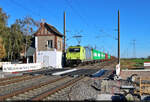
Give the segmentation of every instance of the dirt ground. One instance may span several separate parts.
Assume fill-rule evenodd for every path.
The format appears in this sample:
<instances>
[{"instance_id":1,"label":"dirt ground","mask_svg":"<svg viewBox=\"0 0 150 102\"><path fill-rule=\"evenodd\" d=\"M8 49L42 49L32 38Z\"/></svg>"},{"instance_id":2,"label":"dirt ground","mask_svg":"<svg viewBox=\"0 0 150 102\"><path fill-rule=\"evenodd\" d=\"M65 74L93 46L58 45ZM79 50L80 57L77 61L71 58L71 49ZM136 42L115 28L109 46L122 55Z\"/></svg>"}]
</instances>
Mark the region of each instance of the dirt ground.
<instances>
[{"instance_id":1,"label":"dirt ground","mask_svg":"<svg viewBox=\"0 0 150 102\"><path fill-rule=\"evenodd\" d=\"M121 71L121 78L126 79L126 78L131 76L132 74L136 74L140 77L149 77L150 73L150 71L144 71L140 70L142 71Z\"/></svg>"}]
</instances>

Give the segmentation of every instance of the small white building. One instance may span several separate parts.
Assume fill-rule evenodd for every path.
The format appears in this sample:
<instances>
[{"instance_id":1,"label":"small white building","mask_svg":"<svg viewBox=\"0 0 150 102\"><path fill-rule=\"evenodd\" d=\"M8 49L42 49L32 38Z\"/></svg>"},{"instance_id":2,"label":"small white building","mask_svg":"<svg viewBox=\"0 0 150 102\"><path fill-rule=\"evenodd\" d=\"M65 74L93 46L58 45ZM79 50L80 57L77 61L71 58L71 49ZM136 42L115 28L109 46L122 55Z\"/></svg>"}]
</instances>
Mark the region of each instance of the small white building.
<instances>
[{"instance_id":1,"label":"small white building","mask_svg":"<svg viewBox=\"0 0 150 102\"><path fill-rule=\"evenodd\" d=\"M41 22L40 27L34 35L35 37L34 41L35 43L35 48L31 47L29 48L27 52L28 60L29 62L42 63L44 67L48 67L50 66L56 68L62 68L62 57L63 43L62 39L63 35L54 27L46 23L42 23Z\"/></svg>"}]
</instances>

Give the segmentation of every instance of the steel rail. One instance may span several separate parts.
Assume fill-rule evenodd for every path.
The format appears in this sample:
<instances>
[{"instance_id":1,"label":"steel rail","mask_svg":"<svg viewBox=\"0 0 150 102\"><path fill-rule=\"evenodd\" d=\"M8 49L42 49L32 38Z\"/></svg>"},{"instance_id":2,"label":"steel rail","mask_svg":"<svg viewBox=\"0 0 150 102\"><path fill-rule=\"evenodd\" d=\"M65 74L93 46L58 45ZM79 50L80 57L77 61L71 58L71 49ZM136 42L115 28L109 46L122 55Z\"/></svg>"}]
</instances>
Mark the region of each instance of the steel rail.
<instances>
[{"instance_id":1,"label":"steel rail","mask_svg":"<svg viewBox=\"0 0 150 102\"><path fill-rule=\"evenodd\" d=\"M42 75L37 75L39 76L35 76L23 77L25 78L21 77L21 79L16 80L12 80L0 83L0 86L2 86L14 83L26 80L37 78L44 76Z\"/></svg>"},{"instance_id":2,"label":"steel rail","mask_svg":"<svg viewBox=\"0 0 150 102\"><path fill-rule=\"evenodd\" d=\"M49 91L45 92L44 93L37 96L33 98L30 99L33 101L37 101L41 100L46 97L55 93L55 92L59 92L58 91L63 89L71 85L80 80L84 78L84 76L80 76L82 77L78 77L66 83L61 86L57 87L56 88Z\"/></svg>"},{"instance_id":3,"label":"steel rail","mask_svg":"<svg viewBox=\"0 0 150 102\"><path fill-rule=\"evenodd\" d=\"M5 81L13 79L18 79L19 77L19 79L26 76L30 76L28 75L25 75L21 76L16 76L4 78L0 78L0 82L3 81Z\"/></svg>"},{"instance_id":4,"label":"steel rail","mask_svg":"<svg viewBox=\"0 0 150 102\"><path fill-rule=\"evenodd\" d=\"M8 94L1 96L0 97L0 101L3 101L8 98L21 94L34 89L40 88L42 86L50 84L55 82L59 80L61 80L67 77L68 76L64 76L64 77L59 78L45 82L38 85L35 85L24 89L15 91L9 94Z\"/></svg>"}]
</instances>

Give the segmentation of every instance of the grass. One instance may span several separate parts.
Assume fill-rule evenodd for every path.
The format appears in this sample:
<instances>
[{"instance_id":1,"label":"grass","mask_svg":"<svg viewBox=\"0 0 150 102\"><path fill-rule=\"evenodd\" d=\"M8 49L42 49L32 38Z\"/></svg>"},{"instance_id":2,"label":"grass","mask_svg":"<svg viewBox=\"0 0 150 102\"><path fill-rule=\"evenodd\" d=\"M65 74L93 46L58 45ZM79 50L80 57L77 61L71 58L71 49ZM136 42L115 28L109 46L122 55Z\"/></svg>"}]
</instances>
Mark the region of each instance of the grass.
<instances>
[{"instance_id":1,"label":"grass","mask_svg":"<svg viewBox=\"0 0 150 102\"><path fill-rule=\"evenodd\" d=\"M150 59L147 59L137 58L135 59L121 59L121 67L122 69L129 68L127 69L133 68L137 68L144 67L144 62L150 62Z\"/></svg>"}]
</instances>

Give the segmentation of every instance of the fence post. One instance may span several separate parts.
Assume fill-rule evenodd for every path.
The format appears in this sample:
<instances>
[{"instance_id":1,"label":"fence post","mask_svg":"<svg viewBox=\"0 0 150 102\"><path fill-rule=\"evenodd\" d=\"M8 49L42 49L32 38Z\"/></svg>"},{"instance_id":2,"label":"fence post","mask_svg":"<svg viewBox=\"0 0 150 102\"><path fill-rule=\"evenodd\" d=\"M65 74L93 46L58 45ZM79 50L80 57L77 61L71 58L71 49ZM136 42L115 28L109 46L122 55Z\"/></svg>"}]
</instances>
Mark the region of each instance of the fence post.
<instances>
[{"instance_id":1,"label":"fence post","mask_svg":"<svg viewBox=\"0 0 150 102\"><path fill-rule=\"evenodd\" d=\"M140 97L142 95L141 84L141 76L140 79Z\"/></svg>"}]
</instances>

